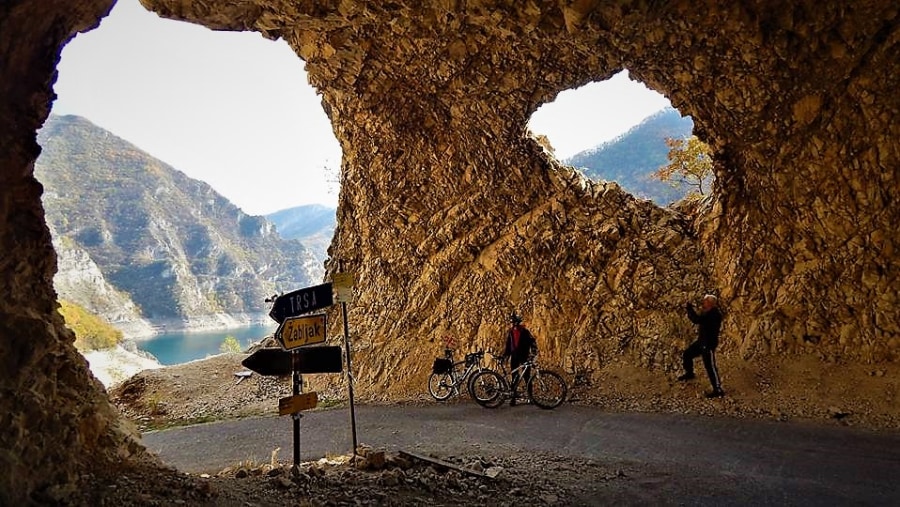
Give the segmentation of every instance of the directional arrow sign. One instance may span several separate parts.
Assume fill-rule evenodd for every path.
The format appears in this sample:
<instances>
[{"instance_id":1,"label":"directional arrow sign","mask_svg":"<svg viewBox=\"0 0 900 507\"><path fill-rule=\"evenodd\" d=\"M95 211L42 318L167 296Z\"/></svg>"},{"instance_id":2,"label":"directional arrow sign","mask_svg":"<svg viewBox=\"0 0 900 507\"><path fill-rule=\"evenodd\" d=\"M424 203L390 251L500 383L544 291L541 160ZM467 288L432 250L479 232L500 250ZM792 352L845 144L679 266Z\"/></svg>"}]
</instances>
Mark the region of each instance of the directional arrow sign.
<instances>
[{"instance_id":1,"label":"directional arrow sign","mask_svg":"<svg viewBox=\"0 0 900 507\"><path fill-rule=\"evenodd\" d=\"M297 413L304 410L315 408L317 404L317 392L310 392L279 399L279 415L287 415Z\"/></svg>"},{"instance_id":2,"label":"directional arrow sign","mask_svg":"<svg viewBox=\"0 0 900 507\"><path fill-rule=\"evenodd\" d=\"M298 349L294 354L295 358L295 362L294 367L301 373L339 373L343 371L342 356L342 351L340 346L318 346Z\"/></svg>"},{"instance_id":3,"label":"directional arrow sign","mask_svg":"<svg viewBox=\"0 0 900 507\"><path fill-rule=\"evenodd\" d=\"M319 285L301 289L279 296L275 300L269 314L271 318L280 324L287 318L312 312L320 309L330 307L333 303L332 286L331 282Z\"/></svg>"},{"instance_id":4,"label":"directional arrow sign","mask_svg":"<svg viewBox=\"0 0 900 507\"><path fill-rule=\"evenodd\" d=\"M324 373L339 373L343 371L342 362L342 351L340 346L319 346L299 349L291 353L280 348L267 348L259 349L241 362L243 366L261 375L268 376L289 376L295 368L299 373L309 374Z\"/></svg>"},{"instance_id":5,"label":"directional arrow sign","mask_svg":"<svg viewBox=\"0 0 900 507\"><path fill-rule=\"evenodd\" d=\"M263 348L256 351L248 357L243 360L241 364L245 367L256 372L261 375L268 376L286 376L291 374L293 369L292 360L292 353L279 348Z\"/></svg>"},{"instance_id":6,"label":"directional arrow sign","mask_svg":"<svg viewBox=\"0 0 900 507\"><path fill-rule=\"evenodd\" d=\"M291 350L306 345L325 342L326 317L324 313L317 315L290 317L284 320L274 334L275 339L287 350Z\"/></svg>"}]
</instances>

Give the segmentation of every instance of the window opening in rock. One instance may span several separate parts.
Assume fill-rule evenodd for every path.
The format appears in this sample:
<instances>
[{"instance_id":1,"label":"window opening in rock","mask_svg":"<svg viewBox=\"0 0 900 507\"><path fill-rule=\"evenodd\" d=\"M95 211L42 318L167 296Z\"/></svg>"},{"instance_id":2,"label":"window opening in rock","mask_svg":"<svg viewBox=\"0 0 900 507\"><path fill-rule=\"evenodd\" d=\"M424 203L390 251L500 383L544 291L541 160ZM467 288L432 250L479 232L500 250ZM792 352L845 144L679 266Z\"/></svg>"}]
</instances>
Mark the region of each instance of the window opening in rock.
<instances>
[{"instance_id":1,"label":"window opening in rock","mask_svg":"<svg viewBox=\"0 0 900 507\"><path fill-rule=\"evenodd\" d=\"M328 245L334 230L341 151L319 97L308 83L302 62L284 41L268 41L256 33L217 32L195 25L161 18L143 8L136 0L120 0L99 27L76 37L62 51L52 115L38 135L43 151L34 172L45 188L43 201L60 263L55 285L60 298L112 322L129 337L189 326L193 329L234 326L265 318L264 296L320 283ZM144 361L112 361L110 375L118 378L146 365ZM304 254L289 238L297 238L310 250Z\"/></svg>"},{"instance_id":2,"label":"window opening in rock","mask_svg":"<svg viewBox=\"0 0 900 507\"><path fill-rule=\"evenodd\" d=\"M553 102L542 105L532 116L529 122L529 129L560 162L579 168L589 179L615 181L627 191L640 198L651 199L659 205L667 205L684 197L694 189L691 185L671 185L678 179L671 176L667 182L653 176L660 168L669 164L667 139L686 140L692 136L693 122L689 116L683 117L671 104L667 98L638 81L631 80L625 69L606 81L592 83L576 89L561 92Z\"/></svg>"}]
</instances>

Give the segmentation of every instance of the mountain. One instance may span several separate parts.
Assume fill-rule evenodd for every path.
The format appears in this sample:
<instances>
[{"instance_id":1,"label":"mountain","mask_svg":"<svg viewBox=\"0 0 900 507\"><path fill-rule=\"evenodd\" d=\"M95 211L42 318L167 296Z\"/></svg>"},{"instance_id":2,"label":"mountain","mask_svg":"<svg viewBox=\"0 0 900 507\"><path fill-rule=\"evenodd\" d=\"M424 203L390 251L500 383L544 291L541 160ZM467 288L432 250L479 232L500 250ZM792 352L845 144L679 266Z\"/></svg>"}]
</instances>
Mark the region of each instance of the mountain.
<instances>
[{"instance_id":1,"label":"mountain","mask_svg":"<svg viewBox=\"0 0 900 507\"><path fill-rule=\"evenodd\" d=\"M321 263L324 263L336 226L336 208L315 204L285 209L266 215L267 219L274 223L279 234L286 239L297 239L309 248Z\"/></svg>"},{"instance_id":2,"label":"mountain","mask_svg":"<svg viewBox=\"0 0 900 507\"><path fill-rule=\"evenodd\" d=\"M687 189L677 189L664 182L652 179L648 176L668 162L667 155L669 149L665 143L665 138L685 138L692 134L693 122L690 117L682 117L675 108L665 108L646 119L625 133L592 149L579 153L564 161L567 164L581 169L587 177L596 180L616 181L627 191L638 197L651 199L658 204L665 205L680 199L686 194Z\"/></svg>"},{"instance_id":3,"label":"mountain","mask_svg":"<svg viewBox=\"0 0 900 507\"><path fill-rule=\"evenodd\" d=\"M57 289L61 296L96 312L112 321L126 319L130 310L121 300L122 293L136 305L136 317L160 325L191 328L239 324L260 318L266 312L264 297L278 291L288 291L320 282L324 267L300 241L282 239L265 217L247 215L205 183L191 178L81 117L52 115L37 135L43 150L35 165L35 174L45 187L43 202L61 263ZM107 292L118 297L113 305L102 296ZM109 289L91 291L84 288L109 284Z\"/></svg>"}]
</instances>

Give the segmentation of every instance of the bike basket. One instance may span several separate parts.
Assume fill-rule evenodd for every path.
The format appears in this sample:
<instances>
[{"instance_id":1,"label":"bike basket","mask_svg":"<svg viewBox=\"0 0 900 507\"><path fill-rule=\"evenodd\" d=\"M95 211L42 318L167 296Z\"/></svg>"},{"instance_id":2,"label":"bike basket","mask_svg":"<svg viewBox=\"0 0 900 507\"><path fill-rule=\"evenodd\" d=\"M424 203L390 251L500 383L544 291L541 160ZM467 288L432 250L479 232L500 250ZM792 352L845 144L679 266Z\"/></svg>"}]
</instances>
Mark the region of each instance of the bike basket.
<instances>
[{"instance_id":1,"label":"bike basket","mask_svg":"<svg viewBox=\"0 0 900 507\"><path fill-rule=\"evenodd\" d=\"M438 374L445 373L449 372L452 368L452 361L448 359L442 358L438 358L434 360L433 368L433 372Z\"/></svg>"}]
</instances>

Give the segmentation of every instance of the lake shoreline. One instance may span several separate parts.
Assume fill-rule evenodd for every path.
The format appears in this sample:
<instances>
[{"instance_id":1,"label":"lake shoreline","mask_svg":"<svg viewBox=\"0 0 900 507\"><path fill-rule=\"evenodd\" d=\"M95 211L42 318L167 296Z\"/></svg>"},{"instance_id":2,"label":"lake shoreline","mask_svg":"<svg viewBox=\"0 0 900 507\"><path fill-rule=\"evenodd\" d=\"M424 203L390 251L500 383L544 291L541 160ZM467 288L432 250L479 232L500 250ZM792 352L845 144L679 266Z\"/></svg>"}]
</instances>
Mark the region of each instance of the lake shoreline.
<instances>
[{"instance_id":1,"label":"lake shoreline","mask_svg":"<svg viewBox=\"0 0 900 507\"><path fill-rule=\"evenodd\" d=\"M277 324L273 321L243 325L202 329L195 328L161 332L141 341L127 340L138 350L154 357L165 367L189 362L225 352L234 352L246 349L270 335L277 329ZM230 343L225 342L230 338L235 339Z\"/></svg>"},{"instance_id":2,"label":"lake shoreline","mask_svg":"<svg viewBox=\"0 0 900 507\"><path fill-rule=\"evenodd\" d=\"M212 314L190 320L172 319L146 319L145 322L150 326L143 326L136 330L127 325L115 325L123 334L123 338L137 343L154 339L161 335L173 333L182 333L186 334L201 333L241 328L250 326L277 325L266 313L254 313L250 314Z\"/></svg>"}]
</instances>

